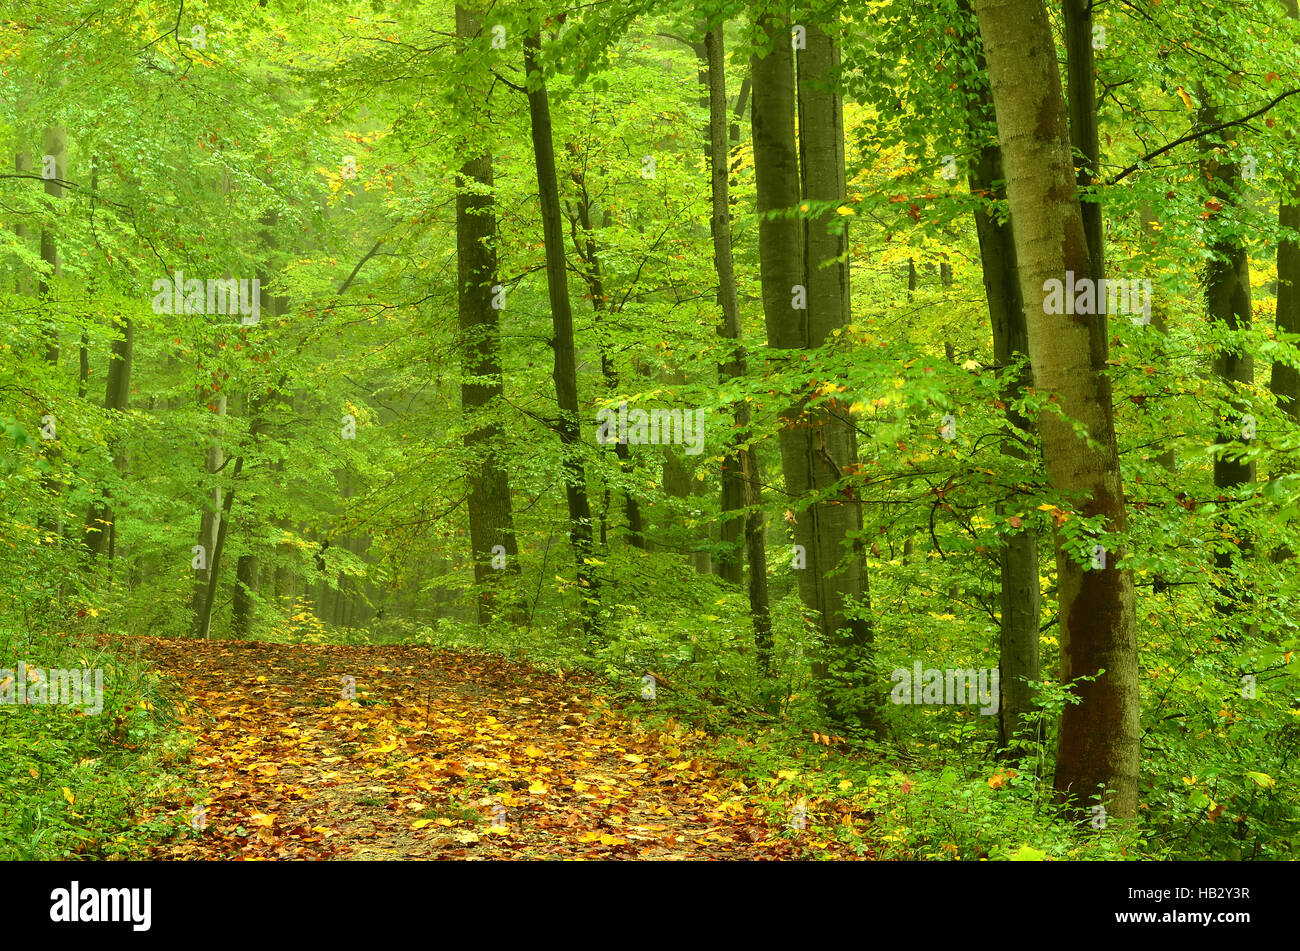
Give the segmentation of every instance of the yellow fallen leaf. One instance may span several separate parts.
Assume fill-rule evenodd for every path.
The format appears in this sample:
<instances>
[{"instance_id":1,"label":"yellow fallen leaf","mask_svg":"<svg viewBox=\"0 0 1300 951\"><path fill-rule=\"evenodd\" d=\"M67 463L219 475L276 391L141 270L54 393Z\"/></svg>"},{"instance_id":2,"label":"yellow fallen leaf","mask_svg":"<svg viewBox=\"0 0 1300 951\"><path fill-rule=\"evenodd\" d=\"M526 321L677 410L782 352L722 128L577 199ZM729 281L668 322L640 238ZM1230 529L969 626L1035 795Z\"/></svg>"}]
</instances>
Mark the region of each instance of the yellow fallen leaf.
<instances>
[{"instance_id":1,"label":"yellow fallen leaf","mask_svg":"<svg viewBox=\"0 0 1300 951\"><path fill-rule=\"evenodd\" d=\"M412 825L412 829L417 830L421 829L433 823L434 820L428 819L422 819L415 821Z\"/></svg>"},{"instance_id":2,"label":"yellow fallen leaf","mask_svg":"<svg viewBox=\"0 0 1300 951\"><path fill-rule=\"evenodd\" d=\"M273 826L276 818L276 814L264 814L259 812L254 814L250 818L250 824L256 827L269 828Z\"/></svg>"}]
</instances>

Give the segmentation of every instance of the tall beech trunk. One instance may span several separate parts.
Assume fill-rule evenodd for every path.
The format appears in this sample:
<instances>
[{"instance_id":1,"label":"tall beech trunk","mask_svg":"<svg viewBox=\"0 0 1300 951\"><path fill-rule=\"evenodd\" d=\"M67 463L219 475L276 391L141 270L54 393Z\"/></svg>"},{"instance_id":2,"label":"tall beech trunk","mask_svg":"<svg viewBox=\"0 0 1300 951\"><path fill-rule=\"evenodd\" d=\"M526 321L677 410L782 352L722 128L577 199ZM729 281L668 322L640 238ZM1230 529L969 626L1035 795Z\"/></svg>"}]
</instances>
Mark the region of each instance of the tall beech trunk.
<instances>
[{"instance_id":1,"label":"tall beech trunk","mask_svg":"<svg viewBox=\"0 0 1300 951\"><path fill-rule=\"evenodd\" d=\"M587 285L593 308L599 320L610 314L600 257L591 211L592 203L576 143L570 142L570 151L575 161L570 176L577 192L577 207L571 214L572 235L575 252L584 265L580 270ZM646 546L644 522L639 501L630 489L623 493L629 545L644 550ZM601 347L601 370L605 383L611 392L618 393L620 385L619 376L607 348ZM614 442L614 448L620 471L627 478L634 470L628 444L621 439Z\"/></svg>"},{"instance_id":2,"label":"tall beech trunk","mask_svg":"<svg viewBox=\"0 0 1300 951\"><path fill-rule=\"evenodd\" d=\"M462 413L470 420L498 409L503 390L500 350L500 308L492 306L497 275L496 223L493 187L493 159L485 127L477 128L476 137L485 145L480 153L469 158L462 167L456 207L458 266L458 311L463 357L461 393ZM505 553L505 572L518 577L518 545L514 529L509 475L499 456L504 432L497 422L481 422L470 427L463 440L470 457L468 506L479 623L487 623L498 611L498 582L505 576L502 569L493 567L494 554ZM481 34L481 20L476 13L460 5L456 6L457 39L468 42Z\"/></svg>"},{"instance_id":3,"label":"tall beech trunk","mask_svg":"<svg viewBox=\"0 0 1300 951\"><path fill-rule=\"evenodd\" d=\"M206 584L201 599L201 603L196 613L196 634L206 640L210 638L211 624L218 583L220 560L227 532L230 512L234 497L234 487L242 470L243 460L242 455L234 458L234 467L231 476L231 487L226 493L211 556Z\"/></svg>"},{"instance_id":4,"label":"tall beech trunk","mask_svg":"<svg viewBox=\"0 0 1300 951\"><path fill-rule=\"evenodd\" d=\"M134 327L130 317L125 315L119 318L121 325L121 335L112 342L106 383L105 408L112 413L123 413L128 409L134 346ZM108 493L103 491L91 504L86 519L85 544L93 558L114 547L110 543L115 534L115 519ZM125 474L127 464L126 449L119 436L110 438L110 449L115 467L120 474Z\"/></svg>"},{"instance_id":5,"label":"tall beech trunk","mask_svg":"<svg viewBox=\"0 0 1300 951\"><path fill-rule=\"evenodd\" d=\"M1100 158L1100 151L1093 42L1092 0L1063 0L1064 35L1067 58L1067 90L1070 139L1075 156L1077 184L1082 191L1096 184ZM1081 211L1089 252L1092 280L1099 281L1106 276L1102 205L1097 195L1081 195Z\"/></svg>"},{"instance_id":6,"label":"tall beech trunk","mask_svg":"<svg viewBox=\"0 0 1300 951\"><path fill-rule=\"evenodd\" d=\"M559 191L555 163L547 87L536 57L540 49L540 34L532 34L522 41L531 129L544 238L549 303L552 312L554 365L553 376L556 388L563 471L570 525L569 535L574 553L581 597L584 634L589 638L600 636L598 580L591 569L592 545L592 524L582 454L572 311L567 281Z\"/></svg>"},{"instance_id":7,"label":"tall beech trunk","mask_svg":"<svg viewBox=\"0 0 1300 951\"><path fill-rule=\"evenodd\" d=\"M33 292L33 286L30 273L28 268L19 264L16 269L15 292L21 296L31 296ZM30 155L21 149L15 153L15 172L20 175L31 175L32 167ZM25 245L30 236L30 230L20 217L14 221L14 232L20 245Z\"/></svg>"},{"instance_id":8,"label":"tall beech trunk","mask_svg":"<svg viewBox=\"0 0 1300 951\"><path fill-rule=\"evenodd\" d=\"M56 225L48 224L42 227L40 235L40 250L42 262L48 266L40 273L37 290L42 314L50 318L56 306L52 298L54 286L61 277L61 261L58 248ZM64 197L66 188L61 184L66 173L66 132L60 124L46 127L43 138L42 175L45 167L44 155L53 158L53 177L45 180L43 187L46 195L60 203ZM50 319L44 330L46 362L57 367L60 357L60 343L57 323ZM62 536L63 523L60 516L51 517L42 516L37 525L42 532ZM58 418L48 407L42 414L55 415L56 439L50 443L46 451L46 460L54 466L61 455L57 434ZM42 477L42 486L52 499L58 499L62 487L57 476L51 473Z\"/></svg>"},{"instance_id":9,"label":"tall beech trunk","mask_svg":"<svg viewBox=\"0 0 1300 951\"><path fill-rule=\"evenodd\" d=\"M1101 516L1108 531L1125 532L1127 524L1114 428L1111 387L1106 376L1107 326L1105 314L1046 314L1045 282L1065 280L1066 270L1089 275L1091 266L1076 183L1053 36L1043 0L975 0L989 72L1007 184L1035 388L1056 394L1061 413L1046 411L1038 419L1048 480L1053 489L1070 495L1080 516ZM1092 568L1086 552L1073 550L1058 530L1056 537L1062 680L1073 687L1081 703L1067 704L1061 718L1055 786L1059 796L1072 798L1081 808L1100 795L1109 814L1123 819L1136 815L1140 758L1139 680L1133 581L1121 550L1108 551L1103 568ZM1080 422L1089 438L1077 436L1070 421ZM1079 677L1097 678L1072 684Z\"/></svg>"},{"instance_id":10,"label":"tall beech trunk","mask_svg":"<svg viewBox=\"0 0 1300 951\"><path fill-rule=\"evenodd\" d=\"M1236 335L1250 330L1252 311L1248 253L1244 243L1230 226L1217 229L1205 271L1205 292L1207 311L1211 324ZM1212 371L1225 384L1234 410L1219 425L1218 445L1229 447L1228 455L1216 457L1214 464L1214 483L1217 489L1232 489L1256 480L1256 463L1239 459L1239 453L1245 446L1242 435L1242 418L1247 411L1247 391L1254 382L1254 358L1239 341L1216 348ZM1208 181L1211 194L1223 204L1223 215L1238 204L1237 185L1241 177L1237 164L1206 157L1200 166ZM1218 551L1215 555L1215 568L1224 575L1230 574L1241 559L1251 557L1250 539L1238 538L1232 543L1237 550ZM1216 611L1225 615L1235 613L1240 607L1240 598L1230 580L1217 585ZM1203 126L1213 126L1218 120L1216 111L1211 105L1203 105L1199 118ZM1223 529L1230 535L1236 535L1236 529L1228 522ZM1219 223L1211 218L1211 228Z\"/></svg>"},{"instance_id":11,"label":"tall beech trunk","mask_svg":"<svg viewBox=\"0 0 1300 951\"><path fill-rule=\"evenodd\" d=\"M722 25L718 25L706 34L710 114L711 224L719 303L723 318L718 332L732 347L731 357L718 368L721 380L743 379L747 373L747 360L743 342L731 244L725 67ZM735 425L733 444L723 459L723 540L736 536L742 522L749 569L748 592L760 674L771 676L772 632L767 592L765 529L756 453L745 444L750 435L751 411L743 399L735 404L733 414ZM742 582L743 562L739 552L726 552L732 557L724 563L723 576L737 585ZM744 507L744 516L728 516Z\"/></svg>"},{"instance_id":12,"label":"tall beech trunk","mask_svg":"<svg viewBox=\"0 0 1300 951\"><path fill-rule=\"evenodd\" d=\"M54 176L44 182L44 190L47 196L60 201L65 197L65 187L61 184L66 173L66 133L62 125L50 125L45 131L43 144L44 154L54 159ZM38 292L47 310L52 306L48 300L54 283L61 277L61 263L55 226L47 225L41 229L40 244L42 261L48 266L48 270L42 272L39 282ZM60 355L60 343L56 326L51 322L46 331L46 362L57 365Z\"/></svg>"},{"instance_id":13,"label":"tall beech trunk","mask_svg":"<svg viewBox=\"0 0 1300 951\"><path fill-rule=\"evenodd\" d=\"M207 493L200 523L197 545L203 546L205 554L204 568L194 569L194 586L192 599L193 633L203 636L210 619L205 620L205 609L210 612L207 595L210 580L214 571L215 553L221 526L223 491L220 485L216 482L215 475L222 470L225 461L224 450L218 434L218 422L214 424L205 458L205 471L214 484ZM226 393L217 393L207 405L210 410L218 419L226 414L227 398Z\"/></svg>"},{"instance_id":14,"label":"tall beech trunk","mask_svg":"<svg viewBox=\"0 0 1300 951\"><path fill-rule=\"evenodd\" d=\"M999 221L994 206L1006 200L1002 154L996 140L985 140L984 121L992 112L992 95L985 79L986 65L978 37L978 26L967 0L962 3L962 36L971 48L977 62L978 106L972 109L969 122L972 141L979 144L976 162L968 178L971 193L988 201L974 216L980 251L984 290L989 310L995 364L1000 372L1028 354L1028 335L1019 277L1012 220ZM1040 678L1039 644L1041 607L1037 535L1028 526L1005 536L998 553L1000 578L999 747L1006 755L1015 755L1010 743L1031 725L1035 716L1035 686ZM1033 378L1027 362L1019 374L1008 381L1001 395L1013 433L1003 440L1000 451L1014 459L1027 460L1032 422L1013 408ZM999 506L999 515L1014 515L1013 508Z\"/></svg>"},{"instance_id":15,"label":"tall beech trunk","mask_svg":"<svg viewBox=\"0 0 1300 951\"><path fill-rule=\"evenodd\" d=\"M814 588L825 655L817 669L824 708L835 723L875 728L879 720L862 685L869 669L873 633L869 618L868 581L858 540L862 529L861 510L850 488L835 488L858 464L856 433L845 403L832 399L804 408L803 444L800 461L808 488L820 498L800 517L811 521L812 544L808 549L808 578ZM837 90L840 55L834 40L814 22L806 25L806 48L798 53L799 164L802 170L801 195L808 202L843 201L846 194L842 100ZM803 348L817 349L850 320L850 304L847 221L833 209L804 219L803 285L807 288L807 317L801 324Z\"/></svg>"},{"instance_id":16,"label":"tall beech trunk","mask_svg":"<svg viewBox=\"0 0 1300 951\"><path fill-rule=\"evenodd\" d=\"M793 308L795 288L803 285L803 232L796 210L800 202L799 167L795 128L795 82L788 7L758 1L753 16L761 43L771 44L769 50L752 58L751 131L754 154L761 290L768 346L781 350L797 350L805 347L807 311ZM809 435L801 420L802 407L797 401L781 410L782 423L778 436L785 491L792 504L809 493ZM806 567L795 571L801 601L810 616L819 612L818 574L812 559L817 549L813 531L814 519L810 511L796 514L792 523L794 543L806 556Z\"/></svg>"},{"instance_id":17,"label":"tall beech trunk","mask_svg":"<svg viewBox=\"0 0 1300 951\"><path fill-rule=\"evenodd\" d=\"M1300 240L1293 234L1300 231L1300 174L1292 168L1285 177L1285 189L1279 204L1279 226L1293 233L1280 241L1277 254L1277 269L1278 285L1276 311L1276 328L1278 335L1300 333ZM1300 371L1277 360L1272 367L1270 386L1280 405L1293 419L1300 418ZM1296 0L1284 0L1289 18L1300 19L1300 2Z\"/></svg>"}]
</instances>

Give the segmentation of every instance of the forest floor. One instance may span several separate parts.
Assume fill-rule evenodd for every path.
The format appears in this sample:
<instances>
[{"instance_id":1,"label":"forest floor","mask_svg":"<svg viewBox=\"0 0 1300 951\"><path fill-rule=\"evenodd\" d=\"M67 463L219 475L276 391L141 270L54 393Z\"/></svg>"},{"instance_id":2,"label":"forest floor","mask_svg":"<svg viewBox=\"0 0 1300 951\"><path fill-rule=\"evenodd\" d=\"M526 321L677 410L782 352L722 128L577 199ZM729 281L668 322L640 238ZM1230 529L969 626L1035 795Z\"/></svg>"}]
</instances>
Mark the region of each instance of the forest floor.
<instances>
[{"instance_id":1,"label":"forest floor","mask_svg":"<svg viewBox=\"0 0 1300 951\"><path fill-rule=\"evenodd\" d=\"M764 797L724 766L701 757L705 738L678 727L670 732L647 732L594 693L590 679L543 671L495 657L408 646L366 647L133 638L130 642L187 704L182 726L194 737L189 774L198 792L193 803L173 803L179 825L194 828L151 850L150 859L493 859L514 858L679 859L744 859L853 858L852 852L785 827L783 804Z\"/></svg>"}]
</instances>

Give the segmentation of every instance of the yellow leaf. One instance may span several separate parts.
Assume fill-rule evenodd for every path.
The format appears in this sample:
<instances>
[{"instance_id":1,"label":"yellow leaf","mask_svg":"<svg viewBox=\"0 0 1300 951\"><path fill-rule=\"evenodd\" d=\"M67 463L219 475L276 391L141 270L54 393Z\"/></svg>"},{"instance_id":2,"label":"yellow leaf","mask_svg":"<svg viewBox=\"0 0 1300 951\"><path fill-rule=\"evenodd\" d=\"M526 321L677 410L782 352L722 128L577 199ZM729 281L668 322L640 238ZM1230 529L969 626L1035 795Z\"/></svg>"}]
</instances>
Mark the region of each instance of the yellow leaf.
<instances>
[{"instance_id":1,"label":"yellow leaf","mask_svg":"<svg viewBox=\"0 0 1300 951\"><path fill-rule=\"evenodd\" d=\"M1260 786L1267 788L1275 785L1275 781L1271 776L1259 772L1247 771L1245 775L1251 779ZM65 794L68 792L65 788Z\"/></svg>"},{"instance_id":2,"label":"yellow leaf","mask_svg":"<svg viewBox=\"0 0 1300 951\"><path fill-rule=\"evenodd\" d=\"M412 825L412 829L417 830L421 829L433 823L434 820L428 819L422 819L415 821Z\"/></svg>"},{"instance_id":3,"label":"yellow leaf","mask_svg":"<svg viewBox=\"0 0 1300 951\"><path fill-rule=\"evenodd\" d=\"M534 745L528 745L524 751L525 755L531 758L536 758L543 757L546 755L544 751Z\"/></svg>"},{"instance_id":4,"label":"yellow leaf","mask_svg":"<svg viewBox=\"0 0 1300 951\"><path fill-rule=\"evenodd\" d=\"M254 814L250 818L250 824L257 827L269 828L274 825L276 814L264 814L259 812Z\"/></svg>"},{"instance_id":5,"label":"yellow leaf","mask_svg":"<svg viewBox=\"0 0 1300 951\"><path fill-rule=\"evenodd\" d=\"M601 844L609 846L617 845L628 844L628 840L607 834L602 834L600 837Z\"/></svg>"},{"instance_id":6,"label":"yellow leaf","mask_svg":"<svg viewBox=\"0 0 1300 951\"><path fill-rule=\"evenodd\" d=\"M64 797L70 805L75 805L75 797L67 786L61 788Z\"/></svg>"}]
</instances>

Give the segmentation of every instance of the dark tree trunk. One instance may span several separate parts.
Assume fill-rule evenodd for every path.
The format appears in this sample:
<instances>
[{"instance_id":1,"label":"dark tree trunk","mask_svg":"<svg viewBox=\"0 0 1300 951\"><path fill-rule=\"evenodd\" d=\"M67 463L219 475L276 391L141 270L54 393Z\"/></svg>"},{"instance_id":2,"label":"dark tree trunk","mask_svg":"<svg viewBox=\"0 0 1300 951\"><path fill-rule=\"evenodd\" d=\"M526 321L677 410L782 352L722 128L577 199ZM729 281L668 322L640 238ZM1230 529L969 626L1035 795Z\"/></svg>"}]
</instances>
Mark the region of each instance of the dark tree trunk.
<instances>
[{"instance_id":1,"label":"dark tree trunk","mask_svg":"<svg viewBox=\"0 0 1300 951\"><path fill-rule=\"evenodd\" d=\"M600 637L598 581L590 565L592 554L592 521L582 457L573 320L567 278L560 203L547 88L537 60L541 37L535 33L524 40L524 59L532 137L543 226L548 290L553 325L554 377L559 418L557 422L563 454L563 468L570 525L569 537L573 548L582 605L583 628L587 638Z\"/></svg>"},{"instance_id":2,"label":"dark tree trunk","mask_svg":"<svg viewBox=\"0 0 1300 951\"><path fill-rule=\"evenodd\" d=\"M495 411L503 392L500 346L500 307L494 305L497 276L496 224L491 148L485 144L482 151L468 160L461 169L461 187L457 195L458 308L463 357L461 393L462 411L469 420ZM479 621L486 624L498 611L498 588L503 578L519 576L518 547L514 529L509 477L500 457L503 434L499 424L489 421L472 426L464 437L470 460L468 506ZM456 9L457 36L465 42L482 32L478 14L458 5ZM489 142L484 127L475 131L483 143Z\"/></svg>"},{"instance_id":3,"label":"dark tree trunk","mask_svg":"<svg viewBox=\"0 0 1300 951\"><path fill-rule=\"evenodd\" d=\"M739 445L725 455L723 465L723 540L739 535L742 522L746 552L749 563L749 598L760 674L771 676L772 632L767 594L765 529L756 454L744 444L750 435L751 415L747 402L736 402L733 413L735 425L733 443ZM720 333L733 349L730 359L720 366L722 380L743 379L747 372L733 262L730 222L728 150L726 132L725 62L721 24L706 34L711 140L711 188L712 204L711 227L722 317ZM739 551L729 552L733 559L724 565L724 576L738 585L742 581L743 561ZM728 516L744 507L744 516Z\"/></svg>"}]
</instances>

